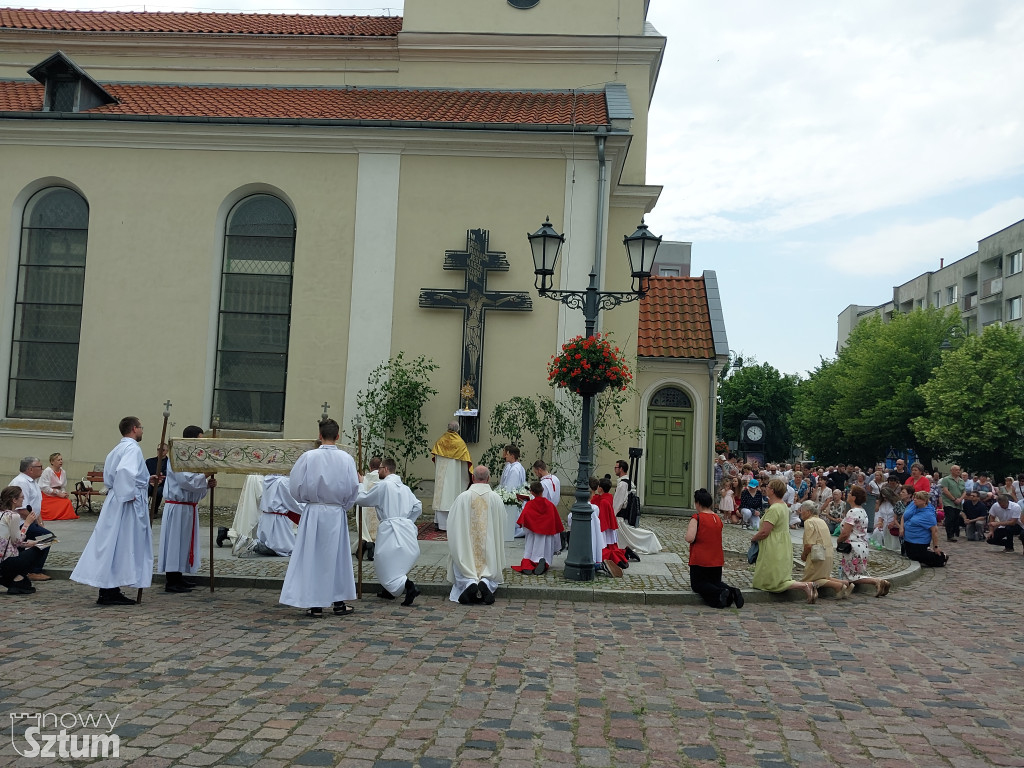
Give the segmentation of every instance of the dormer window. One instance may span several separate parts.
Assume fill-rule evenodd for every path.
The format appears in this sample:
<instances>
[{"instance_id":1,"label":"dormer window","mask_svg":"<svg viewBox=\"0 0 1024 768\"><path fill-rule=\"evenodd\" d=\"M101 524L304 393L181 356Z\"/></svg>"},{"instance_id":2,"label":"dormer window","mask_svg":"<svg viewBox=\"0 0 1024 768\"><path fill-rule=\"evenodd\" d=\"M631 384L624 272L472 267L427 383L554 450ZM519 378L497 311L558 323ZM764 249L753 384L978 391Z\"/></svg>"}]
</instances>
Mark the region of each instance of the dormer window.
<instances>
[{"instance_id":1,"label":"dormer window","mask_svg":"<svg viewBox=\"0 0 1024 768\"><path fill-rule=\"evenodd\" d=\"M58 51L46 60L32 68L28 73L45 87L42 109L47 112L81 112L108 104L117 103L117 99L108 92L95 80L62 52Z\"/></svg>"}]
</instances>

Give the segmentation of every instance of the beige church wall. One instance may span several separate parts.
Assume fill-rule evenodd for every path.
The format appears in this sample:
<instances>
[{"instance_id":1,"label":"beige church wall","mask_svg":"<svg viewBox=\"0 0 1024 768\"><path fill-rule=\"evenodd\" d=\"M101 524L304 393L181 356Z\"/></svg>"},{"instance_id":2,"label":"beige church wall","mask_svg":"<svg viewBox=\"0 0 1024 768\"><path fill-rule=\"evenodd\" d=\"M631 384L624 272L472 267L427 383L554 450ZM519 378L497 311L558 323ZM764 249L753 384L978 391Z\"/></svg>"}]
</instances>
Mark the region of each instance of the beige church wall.
<instances>
[{"instance_id":1,"label":"beige church wall","mask_svg":"<svg viewBox=\"0 0 1024 768\"><path fill-rule=\"evenodd\" d=\"M462 354L462 313L455 310L421 309L418 305L419 291L424 288L463 289L464 272L442 270L444 251L465 249L467 229L490 229L490 250L504 251L511 267L508 273L488 273L487 289L528 293L534 306L531 312L488 311L485 328L483 401L480 442L469 446L475 461L490 444L489 418L494 405L515 395L547 394L546 363L556 349L558 303L539 297L534 288L533 264L526 235L537 229L546 212L561 219L564 194L564 161L514 158L435 157L407 155L402 157L398 249L401 278L396 285L392 354L404 349L407 356L425 350L439 366L432 383L439 392L423 411L433 441L443 432L457 405ZM414 474L433 478L429 459L415 465Z\"/></svg>"},{"instance_id":2,"label":"beige church wall","mask_svg":"<svg viewBox=\"0 0 1024 768\"><path fill-rule=\"evenodd\" d=\"M344 383L347 326L347 283L350 278L355 155L215 152L58 147L22 147L7 160L0 206L13 213L4 218L7 267L3 274L5 366L9 360L13 287L20 220L13 211L15 195L40 177L59 177L79 189L90 204L90 225L73 437L43 440L23 430L7 429L0 452L0 469L29 452L63 451L71 478L98 464L119 438L116 423L123 415L139 415L145 426L144 452L151 456L159 437L163 401L172 400L172 435L190 423L209 424L213 374L208 352L215 340L218 293L210 287L219 283L223 223L217 220L227 199L250 191L276 192L295 209L298 226L291 335L306 342L291 349L286 407L286 436L306 436L302 422L317 417L326 392Z\"/></svg>"},{"instance_id":3,"label":"beige church wall","mask_svg":"<svg viewBox=\"0 0 1024 768\"><path fill-rule=\"evenodd\" d=\"M572 30L579 34L602 35L639 35L643 29L645 0L542 0L532 9L520 10L510 6L506 0L405 0L403 32L480 32L528 34L556 34L563 30Z\"/></svg>"}]
</instances>

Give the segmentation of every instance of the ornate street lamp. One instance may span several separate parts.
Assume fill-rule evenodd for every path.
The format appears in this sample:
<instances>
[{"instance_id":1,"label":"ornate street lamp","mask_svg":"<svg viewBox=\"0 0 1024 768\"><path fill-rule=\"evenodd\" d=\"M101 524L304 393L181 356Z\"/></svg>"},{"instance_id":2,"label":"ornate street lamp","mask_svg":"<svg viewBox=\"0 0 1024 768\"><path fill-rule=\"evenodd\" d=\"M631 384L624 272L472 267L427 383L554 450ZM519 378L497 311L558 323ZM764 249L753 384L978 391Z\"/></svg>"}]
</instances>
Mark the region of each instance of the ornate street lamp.
<instances>
[{"instance_id":1,"label":"ornate street lamp","mask_svg":"<svg viewBox=\"0 0 1024 768\"><path fill-rule=\"evenodd\" d=\"M553 290L552 286L559 253L566 237L556 232L547 218L544 224L537 232L528 235L535 266L535 286L541 296L583 311L587 337L594 337L599 310L611 310L620 304L638 300L648 293L652 265L662 238L654 236L643 222L632 235L623 239L633 279L630 292L598 291L595 267L591 269L588 289L584 291ZM595 569L591 546L591 516L589 480L593 461L590 435L595 392L582 392L582 415L579 463L575 497L570 516L571 534L564 572L566 580L589 581L594 579Z\"/></svg>"}]
</instances>

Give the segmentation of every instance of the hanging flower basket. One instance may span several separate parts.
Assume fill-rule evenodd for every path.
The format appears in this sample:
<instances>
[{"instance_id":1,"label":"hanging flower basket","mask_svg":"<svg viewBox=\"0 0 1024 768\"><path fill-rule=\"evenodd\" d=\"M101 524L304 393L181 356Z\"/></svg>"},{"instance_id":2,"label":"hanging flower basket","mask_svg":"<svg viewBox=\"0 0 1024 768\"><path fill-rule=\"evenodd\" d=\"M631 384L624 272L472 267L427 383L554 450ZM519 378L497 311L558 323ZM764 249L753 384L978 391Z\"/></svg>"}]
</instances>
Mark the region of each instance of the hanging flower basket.
<instances>
[{"instance_id":1,"label":"hanging flower basket","mask_svg":"<svg viewBox=\"0 0 1024 768\"><path fill-rule=\"evenodd\" d=\"M612 345L606 335L600 334L591 337L577 336L563 345L561 354L552 357L548 367L548 382L554 387L566 387L577 394L586 395L596 394L609 387L624 390L633 378L620 349Z\"/></svg>"}]
</instances>

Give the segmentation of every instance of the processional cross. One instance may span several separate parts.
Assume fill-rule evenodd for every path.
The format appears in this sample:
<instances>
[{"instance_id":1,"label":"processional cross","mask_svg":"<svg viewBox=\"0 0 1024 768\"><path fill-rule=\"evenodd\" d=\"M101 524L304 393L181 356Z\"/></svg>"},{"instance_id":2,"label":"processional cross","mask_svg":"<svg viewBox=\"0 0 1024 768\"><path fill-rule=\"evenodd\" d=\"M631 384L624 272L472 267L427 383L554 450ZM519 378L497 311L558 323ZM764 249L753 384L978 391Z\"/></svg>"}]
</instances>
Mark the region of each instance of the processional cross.
<instances>
[{"instance_id":1,"label":"processional cross","mask_svg":"<svg viewBox=\"0 0 1024 768\"><path fill-rule=\"evenodd\" d=\"M508 272L510 268L505 252L488 251L489 230L475 229L467 231L466 251L445 251L444 270L466 270L464 290L422 289L419 298L419 306L423 308L460 309L464 316L462 365L460 381L475 388L475 402L466 403L479 409L482 396L482 372L485 318L488 311L532 311L532 301L528 293L516 291L487 291L486 276L488 271ZM477 442L479 437L479 418L461 417L463 438L468 442Z\"/></svg>"}]
</instances>

